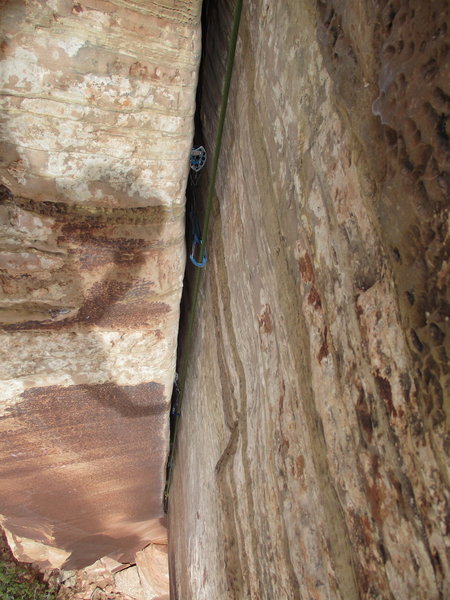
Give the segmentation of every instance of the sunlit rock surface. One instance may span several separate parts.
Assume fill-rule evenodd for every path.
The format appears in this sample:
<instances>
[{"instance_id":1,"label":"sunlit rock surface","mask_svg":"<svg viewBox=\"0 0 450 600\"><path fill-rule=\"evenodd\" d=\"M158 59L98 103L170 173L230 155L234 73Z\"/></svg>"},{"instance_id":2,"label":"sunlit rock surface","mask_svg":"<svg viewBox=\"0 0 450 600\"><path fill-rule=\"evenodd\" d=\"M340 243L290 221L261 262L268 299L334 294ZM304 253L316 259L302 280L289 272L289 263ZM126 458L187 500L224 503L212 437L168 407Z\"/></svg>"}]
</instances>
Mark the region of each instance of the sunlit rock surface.
<instances>
[{"instance_id":1,"label":"sunlit rock surface","mask_svg":"<svg viewBox=\"0 0 450 600\"><path fill-rule=\"evenodd\" d=\"M0 513L17 558L70 569L87 566L106 554L127 561L148 543L166 541L162 502L168 435L168 410L173 382L180 297L184 264L184 194L192 136L200 46L199 1L52 1L1 3L1 46L0 75L2 91L0 237L0 475L2 482Z\"/></svg>"},{"instance_id":2,"label":"sunlit rock surface","mask_svg":"<svg viewBox=\"0 0 450 600\"><path fill-rule=\"evenodd\" d=\"M167 546L151 544L136 554L136 564L131 566L125 565L109 557L103 557L87 567L74 571L54 571L44 573L44 578L51 585L55 583L59 584L57 600L84 600L88 599L99 600L169 600L168 589L169 591L167 560Z\"/></svg>"},{"instance_id":3,"label":"sunlit rock surface","mask_svg":"<svg viewBox=\"0 0 450 600\"><path fill-rule=\"evenodd\" d=\"M449 109L448 2L411 1L246 1L244 6L209 239L208 262L199 308L182 412L169 512L171 583L173 599L340 599L441 600L450 596L448 511L449 491L448 287ZM210 3L202 95L202 124L210 156L216 125L233 2ZM206 174L196 201L206 188Z\"/></svg>"}]
</instances>

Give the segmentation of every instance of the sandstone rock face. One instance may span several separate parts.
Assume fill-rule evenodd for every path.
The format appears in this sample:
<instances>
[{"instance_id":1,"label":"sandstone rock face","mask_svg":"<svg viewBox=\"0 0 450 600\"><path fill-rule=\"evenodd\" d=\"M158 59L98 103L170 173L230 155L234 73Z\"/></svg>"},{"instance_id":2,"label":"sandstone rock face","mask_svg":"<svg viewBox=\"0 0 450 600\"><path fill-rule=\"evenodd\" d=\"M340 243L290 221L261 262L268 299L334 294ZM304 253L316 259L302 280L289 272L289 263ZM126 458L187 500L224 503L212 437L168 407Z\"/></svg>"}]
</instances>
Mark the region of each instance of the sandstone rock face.
<instances>
[{"instance_id":1,"label":"sandstone rock face","mask_svg":"<svg viewBox=\"0 0 450 600\"><path fill-rule=\"evenodd\" d=\"M137 600L168 600L169 580L167 554L167 546L152 544L136 554L136 565L119 572L114 577L116 589Z\"/></svg>"},{"instance_id":2,"label":"sandstone rock face","mask_svg":"<svg viewBox=\"0 0 450 600\"><path fill-rule=\"evenodd\" d=\"M0 242L0 355L0 475L2 482L0 514L18 558L70 569L82 567L109 553L128 561L149 541L166 541L162 502L168 435L168 412L173 380L180 296L184 266L184 194L193 129L193 115L200 46L199 1L81 1L53 0L49 2L4 2L1 9L2 34L0 72L2 90Z\"/></svg>"},{"instance_id":3,"label":"sandstone rock face","mask_svg":"<svg viewBox=\"0 0 450 600\"><path fill-rule=\"evenodd\" d=\"M142 594L138 598L138 600L164 600L168 599L169 582L168 561L167 559L168 549L166 545L160 545L152 544L136 554L136 565L139 575L142 590Z\"/></svg>"},{"instance_id":4,"label":"sandstone rock face","mask_svg":"<svg viewBox=\"0 0 450 600\"><path fill-rule=\"evenodd\" d=\"M283 2L245 1L217 185L208 259L182 413L169 507L171 589L173 598L268 599L443 599L450 596L449 542L448 265L449 106L448 101L448 3L290 0ZM210 5L202 101L202 123L206 140L213 140L220 92L217 64L224 65L233 1Z\"/></svg>"}]
</instances>

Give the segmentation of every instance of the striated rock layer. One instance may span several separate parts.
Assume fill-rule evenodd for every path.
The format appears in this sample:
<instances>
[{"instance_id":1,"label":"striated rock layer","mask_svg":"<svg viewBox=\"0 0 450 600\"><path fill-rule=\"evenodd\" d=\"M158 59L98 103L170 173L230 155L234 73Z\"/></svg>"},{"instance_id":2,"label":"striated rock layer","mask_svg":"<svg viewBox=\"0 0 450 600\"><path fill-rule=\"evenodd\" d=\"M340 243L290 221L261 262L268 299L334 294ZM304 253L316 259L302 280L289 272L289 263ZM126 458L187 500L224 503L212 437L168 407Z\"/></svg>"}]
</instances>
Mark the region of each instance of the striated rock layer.
<instances>
[{"instance_id":1,"label":"striated rock layer","mask_svg":"<svg viewBox=\"0 0 450 600\"><path fill-rule=\"evenodd\" d=\"M173 381L180 298L184 265L184 194L191 143L200 46L199 1L79 1L55 0L47 2L3 2L1 10L1 47L0 74L2 90L0 236L0 475L2 482L0 513L17 558L69 569L82 567L109 553L128 561L147 543L166 541L162 502L168 435L168 409Z\"/></svg>"},{"instance_id":2,"label":"striated rock layer","mask_svg":"<svg viewBox=\"0 0 450 600\"><path fill-rule=\"evenodd\" d=\"M171 585L173 599L355 599L438 600L450 596L449 537L449 458L448 307L449 89L448 2L395 1L291 0L280 2L249 0L244 6L209 240L208 259L184 400L169 509ZM213 140L223 71L233 4L210 2L202 92L202 123L206 140Z\"/></svg>"}]
</instances>

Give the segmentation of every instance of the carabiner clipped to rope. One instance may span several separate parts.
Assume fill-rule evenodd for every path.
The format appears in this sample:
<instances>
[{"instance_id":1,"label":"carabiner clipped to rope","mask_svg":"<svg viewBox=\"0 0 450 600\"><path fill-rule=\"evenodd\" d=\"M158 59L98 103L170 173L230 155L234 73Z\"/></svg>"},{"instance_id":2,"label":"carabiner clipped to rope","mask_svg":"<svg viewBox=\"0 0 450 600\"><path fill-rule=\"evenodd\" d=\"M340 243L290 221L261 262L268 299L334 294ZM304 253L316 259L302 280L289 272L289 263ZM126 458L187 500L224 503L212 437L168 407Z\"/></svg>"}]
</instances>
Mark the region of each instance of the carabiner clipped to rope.
<instances>
[{"instance_id":1,"label":"carabiner clipped to rope","mask_svg":"<svg viewBox=\"0 0 450 600\"><path fill-rule=\"evenodd\" d=\"M196 259L196 256L201 256L201 250L203 246L203 242L200 225L195 211L191 207L190 214L190 218L192 227L193 235L193 240L191 248L191 253L189 257L191 261L196 267L203 268L206 264L207 261L206 248L203 248L203 256L201 262ZM198 247L199 251L196 251Z\"/></svg>"},{"instance_id":2,"label":"carabiner clipped to rope","mask_svg":"<svg viewBox=\"0 0 450 600\"><path fill-rule=\"evenodd\" d=\"M199 239L195 234L191 249L191 253L189 257L192 263L197 267L202 268L206 265L207 261L206 250L204 250L204 253L203 258L201 262L198 262L195 257L195 251L197 246L201 247L203 243L203 240Z\"/></svg>"}]
</instances>

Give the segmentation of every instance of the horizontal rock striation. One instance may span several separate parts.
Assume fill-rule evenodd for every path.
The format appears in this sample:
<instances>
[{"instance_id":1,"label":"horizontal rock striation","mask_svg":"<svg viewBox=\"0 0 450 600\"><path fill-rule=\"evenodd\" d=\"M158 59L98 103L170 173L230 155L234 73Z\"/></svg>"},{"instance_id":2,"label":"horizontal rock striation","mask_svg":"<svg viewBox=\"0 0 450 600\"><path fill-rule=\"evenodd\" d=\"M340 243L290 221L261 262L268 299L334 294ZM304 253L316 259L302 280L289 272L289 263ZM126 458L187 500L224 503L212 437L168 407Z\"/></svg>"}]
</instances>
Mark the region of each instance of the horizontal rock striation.
<instances>
[{"instance_id":1,"label":"horizontal rock striation","mask_svg":"<svg viewBox=\"0 0 450 600\"><path fill-rule=\"evenodd\" d=\"M2 142L0 216L0 475L2 482L0 509L3 523L18 558L71 569L85 566L108 554L129 562L147 542L166 542L162 502L168 435L168 411L174 373L180 297L185 258L184 235L184 195L193 130L193 115L200 47L199 2L57 1L3 4L0 71L2 111L0 137Z\"/></svg>"},{"instance_id":2,"label":"horizontal rock striation","mask_svg":"<svg viewBox=\"0 0 450 600\"><path fill-rule=\"evenodd\" d=\"M208 260L186 386L169 508L171 584L173 598L358 600L368 598L442 600L450 595L449 537L448 270L448 3L310 1L269 2L249 0L244 6L209 239ZM202 94L202 122L206 141L214 138L220 94L218 64L224 65L234 1L210 4Z\"/></svg>"}]
</instances>

